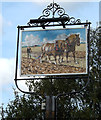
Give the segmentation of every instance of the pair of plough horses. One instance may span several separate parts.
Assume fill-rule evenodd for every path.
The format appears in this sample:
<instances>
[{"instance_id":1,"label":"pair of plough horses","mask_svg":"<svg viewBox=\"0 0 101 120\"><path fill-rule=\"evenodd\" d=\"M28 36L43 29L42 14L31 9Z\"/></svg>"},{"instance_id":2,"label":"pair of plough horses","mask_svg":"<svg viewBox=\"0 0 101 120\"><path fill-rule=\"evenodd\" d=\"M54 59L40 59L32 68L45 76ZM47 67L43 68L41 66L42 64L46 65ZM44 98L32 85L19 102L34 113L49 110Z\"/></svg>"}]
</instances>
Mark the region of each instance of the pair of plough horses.
<instances>
[{"instance_id":1,"label":"pair of plough horses","mask_svg":"<svg viewBox=\"0 0 101 120\"><path fill-rule=\"evenodd\" d=\"M58 61L59 63L63 62L64 54L65 52L66 54L66 60L68 63L68 56L69 52L72 52L73 53L74 61L75 63L75 49L76 45L79 46L80 46L80 38L79 34L72 34L65 39L67 40L58 40L54 43L47 43L42 45L41 49L42 53L40 58L40 62L42 62L42 59L45 58L46 58L47 61L49 58L49 62L51 62L51 56L53 56L55 60L55 64L57 64L57 56L60 56L58 57Z\"/></svg>"}]
</instances>

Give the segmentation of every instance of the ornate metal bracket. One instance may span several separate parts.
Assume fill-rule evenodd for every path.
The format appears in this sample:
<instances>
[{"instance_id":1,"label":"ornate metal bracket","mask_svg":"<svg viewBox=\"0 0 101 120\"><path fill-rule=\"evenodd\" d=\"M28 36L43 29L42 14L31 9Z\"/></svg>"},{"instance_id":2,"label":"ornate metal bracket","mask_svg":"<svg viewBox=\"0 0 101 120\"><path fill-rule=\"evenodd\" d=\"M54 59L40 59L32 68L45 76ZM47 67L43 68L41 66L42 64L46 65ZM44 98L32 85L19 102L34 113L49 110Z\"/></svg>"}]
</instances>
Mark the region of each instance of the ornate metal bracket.
<instances>
[{"instance_id":1,"label":"ornate metal bracket","mask_svg":"<svg viewBox=\"0 0 101 120\"><path fill-rule=\"evenodd\" d=\"M70 17L69 15L65 13L65 10L56 3L52 2L54 3L51 3L51 4L47 6L47 8L43 10L42 15L37 19L31 19L28 23L29 26L42 26L44 29L45 27L43 26L55 25L57 25L54 23L58 23L58 25L63 25L64 29L65 27L65 25L70 24L77 24L81 23L81 20L79 19L75 19L74 17Z\"/></svg>"}]
</instances>

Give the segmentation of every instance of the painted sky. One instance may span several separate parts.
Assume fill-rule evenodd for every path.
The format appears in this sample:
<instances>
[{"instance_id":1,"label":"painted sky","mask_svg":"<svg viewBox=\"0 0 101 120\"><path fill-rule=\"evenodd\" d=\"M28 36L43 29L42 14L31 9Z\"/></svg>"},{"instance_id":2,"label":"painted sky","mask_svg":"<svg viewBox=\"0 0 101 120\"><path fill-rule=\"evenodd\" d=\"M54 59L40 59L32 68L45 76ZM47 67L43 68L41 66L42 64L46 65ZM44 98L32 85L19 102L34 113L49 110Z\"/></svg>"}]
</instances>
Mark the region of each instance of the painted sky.
<instances>
[{"instance_id":1,"label":"painted sky","mask_svg":"<svg viewBox=\"0 0 101 120\"><path fill-rule=\"evenodd\" d=\"M28 0L30 1L24 0L19 0L15 2L12 1L14 0L2 0L2 2L0 2L0 53L1 51L0 60L0 90L0 105L2 102L5 103L5 106L8 102L10 98L11 101L14 97L12 87L16 88L14 81L15 65L16 52L17 34L17 26L20 25L27 25L27 24L31 18L36 19L40 16L42 15L42 11L52 2L52 0L45 2L45 0ZM95 0L95 2L91 0L82 2L73 2L73 1L71 2L67 0L66 1L62 0L58 0L54 1L57 2L60 6L64 8L66 13L71 17L73 16L74 17L77 19L79 19L80 18L82 22L85 22L87 20L91 22L92 23L91 27L96 28L97 24L97 23L99 20L99 2ZM24 83L22 82L19 84L25 89Z\"/></svg>"},{"instance_id":2,"label":"painted sky","mask_svg":"<svg viewBox=\"0 0 101 120\"><path fill-rule=\"evenodd\" d=\"M86 28L73 28L71 29L62 29L48 30L44 30L30 31L22 31L22 46L30 46L37 45L41 45L47 42L53 43L57 40L66 40L67 37L71 34L79 34L80 38L82 41L86 41Z\"/></svg>"}]
</instances>

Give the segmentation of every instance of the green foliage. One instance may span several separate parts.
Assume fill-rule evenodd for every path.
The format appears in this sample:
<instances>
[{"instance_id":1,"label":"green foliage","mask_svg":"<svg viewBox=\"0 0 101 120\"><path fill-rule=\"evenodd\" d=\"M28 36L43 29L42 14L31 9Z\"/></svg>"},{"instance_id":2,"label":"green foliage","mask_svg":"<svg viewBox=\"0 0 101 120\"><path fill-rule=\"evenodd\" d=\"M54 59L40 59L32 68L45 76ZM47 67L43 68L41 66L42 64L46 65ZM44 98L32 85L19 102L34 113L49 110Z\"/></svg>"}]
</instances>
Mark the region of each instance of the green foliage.
<instances>
[{"instance_id":1,"label":"green foliage","mask_svg":"<svg viewBox=\"0 0 101 120\"><path fill-rule=\"evenodd\" d=\"M25 94L24 94L21 96L19 95L17 91L14 90L15 99L11 101L8 104L5 111L6 113L6 117L4 118L11 119L17 118L20 119L22 118L23 119L28 118L26 119L35 118L40 118L41 116L40 117L41 113L41 98L29 95L25 96Z\"/></svg>"}]
</instances>

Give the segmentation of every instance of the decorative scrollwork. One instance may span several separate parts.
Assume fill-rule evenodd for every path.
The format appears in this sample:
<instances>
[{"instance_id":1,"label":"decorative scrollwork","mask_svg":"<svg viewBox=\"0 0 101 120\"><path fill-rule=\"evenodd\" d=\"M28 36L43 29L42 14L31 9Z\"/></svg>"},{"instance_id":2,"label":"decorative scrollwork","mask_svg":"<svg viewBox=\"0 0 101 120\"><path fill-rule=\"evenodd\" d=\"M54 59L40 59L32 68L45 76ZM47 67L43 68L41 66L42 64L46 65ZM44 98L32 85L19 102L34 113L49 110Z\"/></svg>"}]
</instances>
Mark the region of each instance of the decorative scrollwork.
<instances>
[{"instance_id":1,"label":"decorative scrollwork","mask_svg":"<svg viewBox=\"0 0 101 120\"><path fill-rule=\"evenodd\" d=\"M67 23L70 24L81 23L81 20L80 19L76 19L73 17L69 17L69 15L65 13L65 10L61 7L59 7L61 6L56 3L50 3L52 4L48 5L46 9L44 9L42 13L43 15L38 18L41 19L49 17L51 14L54 19L56 14L57 16L58 14L59 19L61 16L61 18L66 17L68 18L68 21L65 21L66 25Z\"/></svg>"},{"instance_id":2,"label":"decorative scrollwork","mask_svg":"<svg viewBox=\"0 0 101 120\"><path fill-rule=\"evenodd\" d=\"M49 9L44 9L42 13L43 13L43 16L47 17L51 14L50 13Z\"/></svg>"},{"instance_id":3,"label":"decorative scrollwork","mask_svg":"<svg viewBox=\"0 0 101 120\"><path fill-rule=\"evenodd\" d=\"M57 10L57 14L60 16L63 16L65 14L65 10L62 8L60 8L55 11L56 12Z\"/></svg>"},{"instance_id":4,"label":"decorative scrollwork","mask_svg":"<svg viewBox=\"0 0 101 120\"><path fill-rule=\"evenodd\" d=\"M76 23L81 23L81 21L82 20L78 19L77 18Z\"/></svg>"},{"instance_id":5,"label":"decorative scrollwork","mask_svg":"<svg viewBox=\"0 0 101 120\"><path fill-rule=\"evenodd\" d=\"M81 23L81 20L79 19L75 19L74 17L70 17L69 15L65 13L65 11L62 7L61 8L59 4L58 6L58 4L53 2L52 4L51 2L51 4L47 6L47 8L42 11L42 15L37 19L39 19L54 18L52 19L57 18L67 18L66 22L65 20L64 23L65 24L74 24ZM41 24L42 23L36 23L38 24L32 23L29 22L29 25L36 25L37 26ZM51 24L51 22L50 22L46 22L42 24L47 25ZM61 20L60 22L57 23L61 24Z\"/></svg>"},{"instance_id":6,"label":"decorative scrollwork","mask_svg":"<svg viewBox=\"0 0 101 120\"><path fill-rule=\"evenodd\" d=\"M47 6L47 9L51 10L53 8L53 4L51 2L51 4Z\"/></svg>"},{"instance_id":7,"label":"decorative scrollwork","mask_svg":"<svg viewBox=\"0 0 101 120\"><path fill-rule=\"evenodd\" d=\"M71 17L69 22L72 24L74 24L76 20L75 19L74 17Z\"/></svg>"},{"instance_id":8,"label":"decorative scrollwork","mask_svg":"<svg viewBox=\"0 0 101 120\"><path fill-rule=\"evenodd\" d=\"M39 17L39 19L45 17L43 18L47 17L51 16L50 15L54 18L56 14L60 17L64 15L65 14L65 10L64 9L60 7L61 6L56 3L50 3L52 4L48 5L46 9L44 9L42 13L43 15Z\"/></svg>"}]
</instances>

